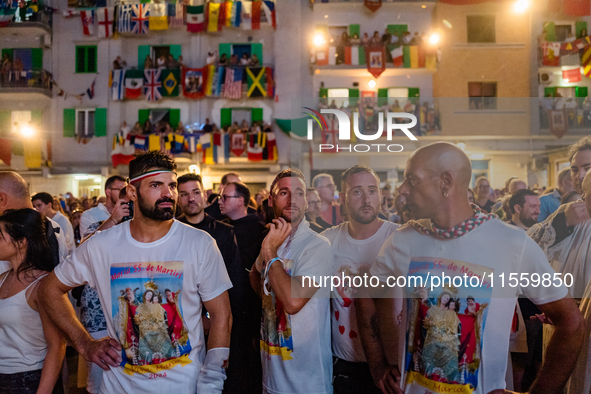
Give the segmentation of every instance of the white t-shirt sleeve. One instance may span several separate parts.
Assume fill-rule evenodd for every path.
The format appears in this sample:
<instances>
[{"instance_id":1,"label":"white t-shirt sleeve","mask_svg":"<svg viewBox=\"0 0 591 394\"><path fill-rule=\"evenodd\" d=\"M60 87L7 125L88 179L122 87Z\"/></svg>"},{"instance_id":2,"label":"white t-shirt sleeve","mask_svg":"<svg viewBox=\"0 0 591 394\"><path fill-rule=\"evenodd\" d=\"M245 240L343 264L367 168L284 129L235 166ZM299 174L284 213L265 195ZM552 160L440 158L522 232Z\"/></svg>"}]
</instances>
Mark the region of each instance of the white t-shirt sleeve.
<instances>
[{"instance_id":1,"label":"white t-shirt sleeve","mask_svg":"<svg viewBox=\"0 0 591 394\"><path fill-rule=\"evenodd\" d=\"M200 268L196 283L198 283L198 291L202 300L205 301L209 301L220 295L225 291L233 287L230 280L221 254L217 246L216 242L212 240L207 247L200 263Z\"/></svg>"},{"instance_id":2,"label":"white t-shirt sleeve","mask_svg":"<svg viewBox=\"0 0 591 394\"><path fill-rule=\"evenodd\" d=\"M394 275L396 270L394 254L395 254L394 248L393 237L392 233L386 240L377 256L375 261L370 270L371 275L379 278L380 282L387 282L387 277Z\"/></svg>"},{"instance_id":3,"label":"white t-shirt sleeve","mask_svg":"<svg viewBox=\"0 0 591 394\"><path fill-rule=\"evenodd\" d=\"M329 275L332 268L333 255L330 243L326 239L318 237L316 241L311 243L297 259L294 263L292 276L304 276L315 277Z\"/></svg>"},{"instance_id":4,"label":"white t-shirt sleeve","mask_svg":"<svg viewBox=\"0 0 591 394\"><path fill-rule=\"evenodd\" d=\"M90 212L86 211L87 212L83 212L81 216L79 228L81 236L84 237L89 227L93 222L93 220L92 216Z\"/></svg>"},{"instance_id":5,"label":"white t-shirt sleeve","mask_svg":"<svg viewBox=\"0 0 591 394\"><path fill-rule=\"evenodd\" d=\"M59 281L65 285L71 287L76 287L85 283L94 288L96 284L93 262L89 250L93 243L93 239L89 239L78 247L76 251L69 256L54 269L54 271Z\"/></svg>"},{"instance_id":6,"label":"white t-shirt sleeve","mask_svg":"<svg viewBox=\"0 0 591 394\"><path fill-rule=\"evenodd\" d=\"M535 304L540 305L556 301L561 299L567 296L568 291L566 287L556 281L554 276L555 272L550 265L542 249L529 237L525 237L525 242L523 251L521 273L527 274L530 279L530 285L526 287L522 286L520 288L521 293L528 298ZM531 283L532 274L535 276L539 275L540 280L540 284ZM544 276L550 280L542 281ZM520 283L524 282L520 280Z\"/></svg>"}]
</instances>

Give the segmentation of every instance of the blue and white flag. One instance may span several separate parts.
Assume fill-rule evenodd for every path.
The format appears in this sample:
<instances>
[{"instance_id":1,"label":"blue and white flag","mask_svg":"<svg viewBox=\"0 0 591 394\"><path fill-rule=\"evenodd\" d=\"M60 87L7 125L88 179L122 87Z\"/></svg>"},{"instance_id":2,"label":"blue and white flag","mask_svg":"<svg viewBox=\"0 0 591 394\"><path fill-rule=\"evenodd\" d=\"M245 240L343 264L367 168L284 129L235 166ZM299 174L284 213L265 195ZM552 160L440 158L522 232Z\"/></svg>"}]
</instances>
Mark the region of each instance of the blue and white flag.
<instances>
[{"instance_id":1,"label":"blue and white flag","mask_svg":"<svg viewBox=\"0 0 591 394\"><path fill-rule=\"evenodd\" d=\"M117 31L121 33L127 33L132 31L131 25L132 9L132 4L127 4L125 5L119 5L118 22L118 26Z\"/></svg>"},{"instance_id":2,"label":"blue and white flag","mask_svg":"<svg viewBox=\"0 0 591 394\"><path fill-rule=\"evenodd\" d=\"M118 70L112 70L112 86L111 84L112 99L115 101L122 100L124 97L124 82L125 70L120 69Z\"/></svg>"}]
</instances>

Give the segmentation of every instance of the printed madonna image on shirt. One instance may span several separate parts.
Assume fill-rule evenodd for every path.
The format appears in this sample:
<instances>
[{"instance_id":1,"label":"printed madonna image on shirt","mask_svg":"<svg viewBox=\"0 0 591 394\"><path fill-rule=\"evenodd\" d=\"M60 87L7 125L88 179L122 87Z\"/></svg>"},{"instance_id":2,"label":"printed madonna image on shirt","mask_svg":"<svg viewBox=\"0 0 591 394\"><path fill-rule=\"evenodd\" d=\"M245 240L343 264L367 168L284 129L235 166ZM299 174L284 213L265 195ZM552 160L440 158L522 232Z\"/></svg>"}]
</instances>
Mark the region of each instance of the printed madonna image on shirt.
<instances>
[{"instance_id":1,"label":"printed madonna image on shirt","mask_svg":"<svg viewBox=\"0 0 591 394\"><path fill-rule=\"evenodd\" d=\"M122 346L122 361L120 365L124 367L124 372L130 375L161 372L179 365L185 365L192 362L187 356L191 350L188 332L182 312L181 297L183 278L183 262L171 262L127 263L113 264L110 269L112 312L119 340Z\"/></svg>"},{"instance_id":2,"label":"printed madonna image on shirt","mask_svg":"<svg viewBox=\"0 0 591 394\"><path fill-rule=\"evenodd\" d=\"M457 287L447 281L440 286L431 288L431 282L427 282L427 286L421 288L417 280L417 287L409 287L407 336L405 354L406 387L405 394L424 394L426 389L433 393L473 393L478 387L478 374L481 361L484 326L493 290L492 286L464 287ZM482 277L490 273L491 269L469 263L429 257L416 257L411 259L408 276L421 277L425 282L429 276L463 277L464 273Z\"/></svg>"}]
</instances>

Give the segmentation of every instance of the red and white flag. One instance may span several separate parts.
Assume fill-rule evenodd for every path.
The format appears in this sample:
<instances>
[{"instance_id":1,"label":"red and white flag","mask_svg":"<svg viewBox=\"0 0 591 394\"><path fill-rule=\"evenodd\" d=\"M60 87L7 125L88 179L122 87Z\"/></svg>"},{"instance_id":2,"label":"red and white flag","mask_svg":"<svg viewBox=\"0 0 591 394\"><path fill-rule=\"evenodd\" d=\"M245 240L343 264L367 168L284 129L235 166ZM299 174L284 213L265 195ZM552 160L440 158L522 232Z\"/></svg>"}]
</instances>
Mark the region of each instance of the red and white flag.
<instances>
[{"instance_id":1,"label":"red and white flag","mask_svg":"<svg viewBox=\"0 0 591 394\"><path fill-rule=\"evenodd\" d=\"M226 74L224 90L224 97L229 98L236 99L240 99L242 96L242 88L243 68L232 68L228 67L226 70Z\"/></svg>"},{"instance_id":2,"label":"red and white flag","mask_svg":"<svg viewBox=\"0 0 591 394\"><path fill-rule=\"evenodd\" d=\"M92 10L89 10L85 11L81 11L80 14L82 22L83 28L83 34L86 35L94 35L94 11Z\"/></svg>"},{"instance_id":3,"label":"red and white flag","mask_svg":"<svg viewBox=\"0 0 591 394\"><path fill-rule=\"evenodd\" d=\"M99 28L98 33L99 38L108 38L113 36L113 17L114 7L106 7L104 8L99 8L97 11L97 16Z\"/></svg>"}]
</instances>

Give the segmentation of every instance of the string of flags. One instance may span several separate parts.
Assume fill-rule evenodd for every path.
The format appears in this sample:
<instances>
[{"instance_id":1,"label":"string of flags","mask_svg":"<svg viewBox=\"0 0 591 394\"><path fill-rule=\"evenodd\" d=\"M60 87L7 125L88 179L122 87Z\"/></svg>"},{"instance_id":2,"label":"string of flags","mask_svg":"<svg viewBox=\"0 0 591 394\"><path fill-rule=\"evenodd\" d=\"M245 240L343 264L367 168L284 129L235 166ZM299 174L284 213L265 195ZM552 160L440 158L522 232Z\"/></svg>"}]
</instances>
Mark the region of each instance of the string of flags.
<instances>
[{"instance_id":1,"label":"string of flags","mask_svg":"<svg viewBox=\"0 0 591 394\"><path fill-rule=\"evenodd\" d=\"M240 28L244 30L260 30L262 25L266 24L276 29L275 0L262 0L256 1L236 0L223 1L218 3L210 1L202 5L187 5L175 0L155 3L145 2L126 4L121 3L113 7L103 7L91 8L79 11L69 9L62 12L65 18L80 16L83 34L89 36L93 36L98 32L98 38L112 38L118 33L134 35L144 35L152 31L157 31L186 28L188 32L194 33L209 32L220 32L224 28Z\"/></svg>"},{"instance_id":2,"label":"string of flags","mask_svg":"<svg viewBox=\"0 0 591 394\"><path fill-rule=\"evenodd\" d=\"M149 101L158 101L164 98L183 96L190 99L198 99L204 97L220 97L234 99L242 99L246 93L247 98L275 98L275 90L274 71L272 67L238 67L209 65L201 68L161 69L130 70L120 69L111 71L109 82L112 100L124 100L145 99Z\"/></svg>"},{"instance_id":3,"label":"string of flags","mask_svg":"<svg viewBox=\"0 0 591 394\"><path fill-rule=\"evenodd\" d=\"M89 99L93 99L95 95L96 76L93 81L89 87L83 92L78 94L74 93L68 92L62 89L56 81L52 79L52 84L57 90L57 97L63 97L65 101L69 97L73 97L77 99L82 102L83 97L88 97Z\"/></svg>"}]
</instances>

